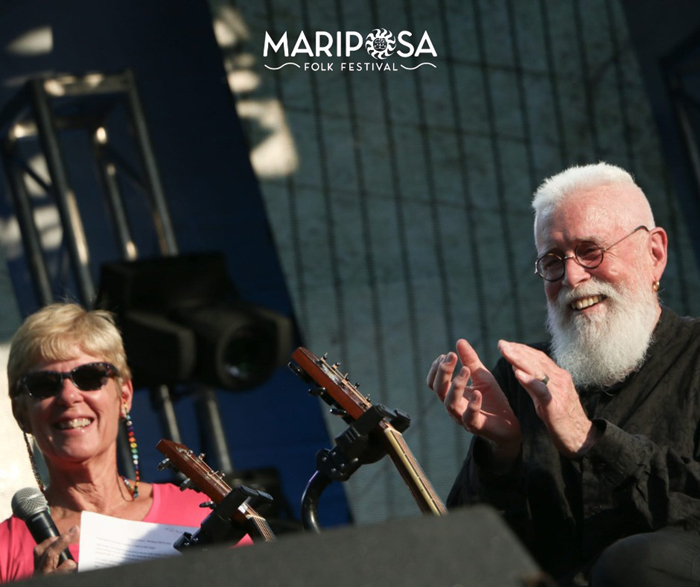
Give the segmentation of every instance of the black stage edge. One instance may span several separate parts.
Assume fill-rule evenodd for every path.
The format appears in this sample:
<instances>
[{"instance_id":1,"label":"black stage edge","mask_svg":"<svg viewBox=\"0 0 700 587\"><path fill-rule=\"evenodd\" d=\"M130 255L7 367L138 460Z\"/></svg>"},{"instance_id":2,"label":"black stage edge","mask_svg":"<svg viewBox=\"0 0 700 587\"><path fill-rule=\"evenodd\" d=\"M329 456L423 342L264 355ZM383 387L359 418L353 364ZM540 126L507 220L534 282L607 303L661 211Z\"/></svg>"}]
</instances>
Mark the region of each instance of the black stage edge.
<instances>
[{"instance_id":1,"label":"black stage edge","mask_svg":"<svg viewBox=\"0 0 700 587\"><path fill-rule=\"evenodd\" d=\"M353 587L421 586L438 587L477 586L481 587L532 586L547 584L536 564L494 510L482 505L455 511L442 518L424 516L375 525L327 530L321 534L288 535L273 543L263 543L237 549L217 547L204 551L193 551L175 557L70 575L32 579L29 584L59 587L92 587L96 585L147 585L151 587L237 585L268 587L312 587L316 586Z\"/></svg>"}]
</instances>

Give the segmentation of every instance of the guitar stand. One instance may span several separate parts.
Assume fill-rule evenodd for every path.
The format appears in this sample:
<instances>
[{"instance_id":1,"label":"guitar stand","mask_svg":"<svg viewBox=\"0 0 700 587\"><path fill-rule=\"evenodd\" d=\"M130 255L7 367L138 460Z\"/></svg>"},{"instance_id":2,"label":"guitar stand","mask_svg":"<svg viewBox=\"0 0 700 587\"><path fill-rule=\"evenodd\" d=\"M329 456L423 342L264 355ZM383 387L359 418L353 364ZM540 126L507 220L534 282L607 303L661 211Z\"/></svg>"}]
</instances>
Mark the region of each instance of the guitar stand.
<instances>
[{"instance_id":1,"label":"guitar stand","mask_svg":"<svg viewBox=\"0 0 700 587\"><path fill-rule=\"evenodd\" d=\"M381 422L385 420L401 433L410 426L410 417L402 411L388 408L378 403L370 408L335 439L336 446L332 450L323 449L316 454L316 465L317 469L308 482L302 498L301 515L304 529L320 533L316 512L321 495L326 488L334 481L345 482L361 465L376 462L387 454L377 433Z\"/></svg>"},{"instance_id":2,"label":"guitar stand","mask_svg":"<svg viewBox=\"0 0 700 587\"><path fill-rule=\"evenodd\" d=\"M186 532L172 545L179 551L184 551L192 547L197 547L226 542L237 542L245 536L248 532L244 524L231 519L235 512L245 503L264 501L272 501L271 496L264 492L253 489L244 485L240 485L231 491L214 507L210 501L200 507L212 507L212 512L202 522L198 531L193 534Z\"/></svg>"}]
</instances>

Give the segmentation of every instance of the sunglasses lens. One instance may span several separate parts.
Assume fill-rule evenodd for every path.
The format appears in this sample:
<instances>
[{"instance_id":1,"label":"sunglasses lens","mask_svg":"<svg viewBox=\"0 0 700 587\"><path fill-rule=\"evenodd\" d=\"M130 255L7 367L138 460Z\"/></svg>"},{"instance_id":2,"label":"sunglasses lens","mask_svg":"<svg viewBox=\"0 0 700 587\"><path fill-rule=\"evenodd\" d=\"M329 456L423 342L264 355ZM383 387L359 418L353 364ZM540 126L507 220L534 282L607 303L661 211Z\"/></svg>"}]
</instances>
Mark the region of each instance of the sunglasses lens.
<instances>
[{"instance_id":1,"label":"sunglasses lens","mask_svg":"<svg viewBox=\"0 0 700 587\"><path fill-rule=\"evenodd\" d=\"M109 370L106 366L100 365L84 365L75 369L72 374L72 379L77 388L83 391L91 391L98 390L106 384L110 374Z\"/></svg>"},{"instance_id":2,"label":"sunglasses lens","mask_svg":"<svg viewBox=\"0 0 700 587\"><path fill-rule=\"evenodd\" d=\"M62 383L61 373L45 371L41 371L29 374L24 379L24 383L29 393L34 397L40 399L44 399L53 396L61 389Z\"/></svg>"}]
</instances>

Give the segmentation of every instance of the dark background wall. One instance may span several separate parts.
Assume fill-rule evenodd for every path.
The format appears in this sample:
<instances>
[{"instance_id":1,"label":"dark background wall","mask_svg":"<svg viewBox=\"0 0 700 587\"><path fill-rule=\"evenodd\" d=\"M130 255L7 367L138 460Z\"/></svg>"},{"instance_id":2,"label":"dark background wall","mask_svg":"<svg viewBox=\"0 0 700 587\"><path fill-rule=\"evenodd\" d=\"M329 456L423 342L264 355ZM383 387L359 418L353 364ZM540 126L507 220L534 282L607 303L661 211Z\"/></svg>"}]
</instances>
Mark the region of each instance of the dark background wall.
<instances>
[{"instance_id":1,"label":"dark background wall","mask_svg":"<svg viewBox=\"0 0 700 587\"><path fill-rule=\"evenodd\" d=\"M698 196L664 88L660 63L700 25L697 4L686 0L669 7L655 1L579 0L526 2L478 0L356 0L240 0L63 2L6 0L0 9L0 108L30 75L135 70L180 248L184 251L224 250L230 274L244 298L297 318L300 340L318 355L328 352L375 401L407 411L414 420L405 437L441 495L446 496L471 438L452 424L424 387L425 373L434 356L451 348L459 335L471 339L487 364L494 363L498 338L531 342L545 338L542 285L534 275L530 195L542 179L572 164L606 160L629 169L650 197L658 222L671 234L671 252L661 299L682 314L698 314ZM258 390L218 394L236 468L274 466L280 470L285 491L294 509L313 467L315 454L339 428L305 392L306 387L283 369ZM390 73L341 71L312 73L289 67L273 72L278 60L262 58L265 31L274 35L355 30L366 36L375 27L429 33L437 52L436 67ZM347 486L354 521L365 522L416 515L416 508L390 462L363 468ZM36 306L5 191L0 229L10 273L0 276L2 331L6 341L23 316ZM62 138L74 157L70 170L81 206L91 220L92 269L117 256L92 171L83 165L85 139L69 132ZM157 479L155 446L160 430L146 393L139 394L134 415L146 478ZM51 204L38 196L58 295L73 291ZM29 56L10 50L29 31L48 27L52 34L51 50ZM155 238L138 195L127 193L139 222L139 248L142 256L156 252ZM344 493L338 485L324 498L322 512L328 524L350 519ZM200 441L190 398L177 403L186 443L197 449ZM19 482L12 472L6 476L9 495ZM21 437L6 445L21 455Z\"/></svg>"},{"instance_id":2,"label":"dark background wall","mask_svg":"<svg viewBox=\"0 0 700 587\"><path fill-rule=\"evenodd\" d=\"M688 99L678 98L691 114L689 129L697 141L700 136L700 126L697 116L697 101L700 96L700 75L696 64L700 51L700 6L695 2L685 0L674 5L671 10L653 2L623 1L626 17L629 24L630 38L640 65L640 69L654 117L669 173L688 223L695 253L700 255L700 233L697 222L700 217L700 192L697 171L697 161L693 161L685 140L672 94L681 91ZM678 80L678 87L671 83L672 79Z\"/></svg>"},{"instance_id":3,"label":"dark background wall","mask_svg":"<svg viewBox=\"0 0 700 587\"><path fill-rule=\"evenodd\" d=\"M0 38L5 46L0 64L0 107L16 94L25 79L43 75L96 72L113 73L130 67L136 76L179 246L182 253L215 250L225 253L229 272L242 298L293 317L290 299L283 279L257 183L249 162L248 147L239 123L214 35L209 7L204 1L126 2L99 2L79 1L61 5L50 1L6 2L0 9ZM306 387L285 368L280 368L268 383L249 392L220 392L219 402L235 468L276 467L279 471L287 497L296 514L302 490L314 467L314 452L330 443L318 406L305 398ZM60 139L89 239L92 275L97 283L101 262L119 259L105 215L105 204L87 155L87 142L82 132L61 132ZM142 459L142 476L148 480L160 480L169 474L155 471L161 456L155 449L161 431L145 390L136 394L133 417ZM38 308L23 256L19 254L9 257L8 264L21 317ZM159 254L143 197L127 191L142 257ZM65 247L56 240L49 256L57 298L77 299ZM7 45L38 29L51 32L52 45L47 52L34 55L9 51ZM184 397L176 406L185 443L197 452L202 448L190 398ZM328 490L323 514L326 523L344 523L348 517L341 488ZM4 220L13 217L6 189L2 195ZM35 198L40 209L50 216L53 209L50 200ZM4 225L6 239L11 239L10 221ZM124 142L127 157L134 156L134 149Z\"/></svg>"},{"instance_id":4,"label":"dark background wall","mask_svg":"<svg viewBox=\"0 0 700 587\"><path fill-rule=\"evenodd\" d=\"M407 411L413 419L405 438L441 495L446 496L471 439L450 421L425 386L425 374L434 357L452 348L457 337L467 337L488 366L497 361L497 339L531 342L545 339L542 282L534 274L530 196L540 181L570 165L604 160L628 169L649 196L658 223L671 233L669 262L662 284L662 301L683 314L697 314L698 268L692 242L698 217L679 205L680 186L669 171L654 114L625 5L617 0L544 0L532 2L473 0L318 2L312 0L212 1L214 18L234 91L299 323L309 348L330 353L375 400ZM289 66L271 71L288 60L281 55L262 57L266 32L278 39L286 31L292 44L300 31L357 31L364 35L378 27L393 31L428 32L436 49L435 66L402 71L400 59L389 59L399 71L389 73L341 71L342 62L371 61L359 51L349 58L317 59L336 63L333 71L314 74ZM347 485L355 519L362 522L414 514L415 507L390 462L361 469ZM698 22L689 2L680 3L676 17L688 22L674 28L665 5L655 2L628 3L630 11L640 10L650 36L681 37ZM285 145L283 165L272 165L271 140ZM292 61L302 65L313 59L302 54Z\"/></svg>"}]
</instances>

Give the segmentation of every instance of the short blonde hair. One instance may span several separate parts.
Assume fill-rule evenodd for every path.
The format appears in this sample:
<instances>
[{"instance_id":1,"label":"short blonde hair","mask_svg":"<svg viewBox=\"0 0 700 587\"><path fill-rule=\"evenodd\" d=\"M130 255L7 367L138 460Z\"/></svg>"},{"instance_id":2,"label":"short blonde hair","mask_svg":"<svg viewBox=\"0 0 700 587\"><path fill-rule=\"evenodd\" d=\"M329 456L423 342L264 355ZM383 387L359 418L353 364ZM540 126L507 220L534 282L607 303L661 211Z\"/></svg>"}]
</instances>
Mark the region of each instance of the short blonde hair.
<instances>
[{"instance_id":1,"label":"short blonde hair","mask_svg":"<svg viewBox=\"0 0 700 587\"><path fill-rule=\"evenodd\" d=\"M69 360L75 357L74 349L76 346L86 353L97 356L114 365L119 372L120 380L131 381L131 373L128 365L121 335L110 312L103 310L87 310L75 303L56 303L44 307L27 318L12 338L7 369L10 397L14 399L20 392L18 381L39 363Z\"/></svg>"}]
</instances>

